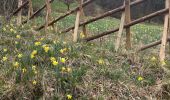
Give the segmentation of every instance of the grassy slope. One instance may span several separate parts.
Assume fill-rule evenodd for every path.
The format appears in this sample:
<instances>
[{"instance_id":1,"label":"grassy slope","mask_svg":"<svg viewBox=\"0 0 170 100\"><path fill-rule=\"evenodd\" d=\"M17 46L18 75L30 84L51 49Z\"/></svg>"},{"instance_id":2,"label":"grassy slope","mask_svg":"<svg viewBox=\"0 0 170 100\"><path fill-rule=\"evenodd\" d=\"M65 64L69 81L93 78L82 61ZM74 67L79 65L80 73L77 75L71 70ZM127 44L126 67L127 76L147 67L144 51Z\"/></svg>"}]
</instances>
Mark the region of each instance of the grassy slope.
<instances>
[{"instance_id":1,"label":"grassy slope","mask_svg":"<svg viewBox=\"0 0 170 100\"><path fill-rule=\"evenodd\" d=\"M26 98L33 99L42 99L42 91L44 87L49 89L44 89L44 94L45 92L48 99L66 99L68 94L72 95L74 99L83 100L91 99L98 100L121 99L130 99L134 98L135 99L139 98L142 99L157 98L162 95L166 99L168 95L165 93L161 94L161 90L163 91L170 92L167 89L159 88L160 82L167 80L167 75L161 70L160 65L157 58L158 54L158 49L151 49L144 52L137 54L132 53L134 52L126 52L122 44L121 50L117 53L114 50L114 44L116 33L100 40L101 41L95 41L88 43L78 43L74 44L71 42L71 32L66 34L59 34L49 30L49 34L45 35L43 31L36 33L27 30L31 30L31 26L40 26L43 22L43 17L39 17L32 22L34 23L28 23L22 27L4 26L7 31L1 30L0 49L1 53L0 58L8 57L8 61L2 61L1 59L0 66L0 98L3 98L12 97L20 99ZM140 45L149 43L153 41L158 40L162 31L162 25L140 24L133 27L132 26L134 49L140 47ZM88 30L90 35L101 33L101 32L112 29L119 26L119 20L112 18L106 18L93 23L88 25ZM72 15L60 21L56 25L60 31L61 30L70 26L74 25L75 15ZM41 41L41 45L46 44L50 47L49 53L45 53L41 46L36 47L33 43L37 41ZM59 9L64 11L66 7L61 3L57 3L53 4L59 6L53 6L53 10L56 11ZM50 57L54 56L58 59L59 63L58 67L54 67L50 61ZM38 50L38 54L35 59L30 59L30 55L33 50ZM17 61L21 64L18 69L14 69L13 63ZM60 63L59 58L63 57L68 59L65 64ZM70 73L63 72L63 67L73 69ZM68 48L67 52L62 55L59 50L64 48ZM32 70L32 65L36 65L37 74L35 74L33 68ZM21 52L24 56L20 59L16 56ZM63 13L53 13L54 18L62 14ZM21 39L17 39L15 35L21 35ZM36 85L32 84L33 79L37 81ZM138 81L139 77L143 77L143 81ZM26 73L22 72L23 68L27 69ZM11 32L10 29L16 30L18 32ZM7 52L2 51L5 48L7 48ZM43 41L39 39L45 37ZM19 44L15 44L17 40ZM167 61L167 68L169 65ZM153 59L154 56L157 59ZM40 3L37 1L38 5ZM122 41L125 39L123 37ZM152 93L152 95L148 94Z\"/></svg>"}]
</instances>

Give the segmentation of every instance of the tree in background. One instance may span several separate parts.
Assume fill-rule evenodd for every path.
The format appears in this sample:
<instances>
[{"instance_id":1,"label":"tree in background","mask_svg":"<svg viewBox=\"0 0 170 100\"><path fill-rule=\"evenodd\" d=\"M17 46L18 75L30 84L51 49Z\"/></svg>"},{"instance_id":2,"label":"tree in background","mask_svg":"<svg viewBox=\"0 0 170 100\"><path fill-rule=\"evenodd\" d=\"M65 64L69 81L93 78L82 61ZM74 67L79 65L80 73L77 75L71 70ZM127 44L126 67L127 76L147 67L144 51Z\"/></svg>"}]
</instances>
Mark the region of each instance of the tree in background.
<instances>
[{"instance_id":1,"label":"tree in background","mask_svg":"<svg viewBox=\"0 0 170 100\"><path fill-rule=\"evenodd\" d=\"M70 4L74 2L74 0L64 0L64 2L67 6L67 9L69 12L70 8Z\"/></svg>"}]
</instances>

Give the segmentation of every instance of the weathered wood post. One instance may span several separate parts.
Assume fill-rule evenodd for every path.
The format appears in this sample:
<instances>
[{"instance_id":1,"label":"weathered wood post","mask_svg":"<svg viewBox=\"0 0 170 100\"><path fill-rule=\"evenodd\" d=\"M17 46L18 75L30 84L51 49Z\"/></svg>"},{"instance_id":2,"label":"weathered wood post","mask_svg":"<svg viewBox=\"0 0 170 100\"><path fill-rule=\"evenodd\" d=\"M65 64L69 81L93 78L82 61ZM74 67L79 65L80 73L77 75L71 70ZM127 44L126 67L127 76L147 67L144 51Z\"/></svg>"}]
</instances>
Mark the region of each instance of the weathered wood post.
<instances>
[{"instance_id":1,"label":"weathered wood post","mask_svg":"<svg viewBox=\"0 0 170 100\"><path fill-rule=\"evenodd\" d=\"M31 16L33 15L33 11L32 0L29 0L29 6L28 17L28 21L30 17Z\"/></svg>"},{"instance_id":2,"label":"weathered wood post","mask_svg":"<svg viewBox=\"0 0 170 100\"><path fill-rule=\"evenodd\" d=\"M160 60L162 63L165 59L165 52L167 40L168 28L169 19L169 15L168 12L165 16L164 21L164 27L162 37L162 41L160 51L159 57L160 55ZM165 7L168 8L169 6L169 2L170 0L166 0L165 3Z\"/></svg>"},{"instance_id":3,"label":"weathered wood post","mask_svg":"<svg viewBox=\"0 0 170 100\"><path fill-rule=\"evenodd\" d=\"M123 32L124 25L130 23L131 21L130 5L130 0L126 0L124 1L125 9L122 13L121 22L122 23L120 23L118 35L116 41L115 49L117 52L120 46L121 37ZM130 49L131 47L131 37L130 26L128 27L126 27L126 49Z\"/></svg>"},{"instance_id":4,"label":"weathered wood post","mask_svg":"<svg viewBox=\"0 0 170 100\"><path fill-rule=\"evenodd\" d=\"M169 1L169 22L168 35L168 40L170 37L170 0ZM169 42L169 54L170 52L170 40Z\"/></svg>"},{"instance_id":5,"label":"weathered wood post","mask_svg":"<svg viewBox=\"0 0 170 100\"><path fill-rule=\"evenodd\" d=\"M73 38L73 42L77 42L78 38L78 31L80 20L80 16L82 12L82 6L83 0L77 0L79 4L79 11L78 9L76 18L74 31Z\"/></svg>"},{"instance_id":6,"label":"weathered wood post","mask_svg":"<svg viewBox=\"0 0 170 100\"><path fill-rule=\"evenodd\" d=\"M47 34L47 28L49 24L49 23L52 19L52 13L51 15L52 12L51 7L51 3L50 2L52 1L48 0L45 0L46 6L46 12L45 25L45 31ZM52 26L55 31L54 23Z\"/></svg>"},{"instance_id":7,"label":"weathered wood post","mask_svg":"<svg viewBox=\"0 0 170 100\"><path fill-rule=\"evenodd\" d=\"M125 22L125 11L122 12L121 20L118 33L116 40L115 48L116 52L117 52L120 46L121 37L122 35ZM125 1L124 4L125 6Z\"/></svg>"},{"instance_id":8,"label":"weathered wood post","mask_svg":"<svg viewBox=\"0 0 170 100\"><path fill-rule=\"evenodd\" d=\"M131 22L131 16L130 3L131 0L125 0L125 24L127 24ZM127 27L126 30L126 49L130 49L132 45L131 42L131 34L130 27Z\"/></svg>"},{"instance_id":9,"label":"weathered wood post","mask_svg":"<svg viewBox=\"0 0 170 100\"><path fill-rule=\"evenodd\" d=\"M22 17L22 9L18 12L17 23L18 26L21 25ZM22 4L22 0L18 0L18 9Z\"/></svg>"}]
</instances>

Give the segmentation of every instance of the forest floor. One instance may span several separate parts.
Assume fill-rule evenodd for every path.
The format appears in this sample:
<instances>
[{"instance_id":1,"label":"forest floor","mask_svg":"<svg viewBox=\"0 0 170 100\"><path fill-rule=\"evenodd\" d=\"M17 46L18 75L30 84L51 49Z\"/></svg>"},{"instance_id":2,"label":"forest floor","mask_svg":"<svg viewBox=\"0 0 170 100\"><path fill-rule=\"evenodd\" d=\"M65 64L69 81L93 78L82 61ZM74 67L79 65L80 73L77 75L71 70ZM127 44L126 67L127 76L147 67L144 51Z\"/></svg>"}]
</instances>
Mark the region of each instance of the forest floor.
<instances>
[{"instance_id":1,"label":"forest floor","mask_svg":"<svg viewBox=\"0 0 170 100\"><path fill-rule=\"evenodd\" d=\"M168 50L165 62L159 62L159 53L160 45L138 53L134 52L139 48L144 45L160 39L162 31L162 25L142 23L132 27L133 39L133 49L127 51L125 48L125 34L124 32L121 41L121 46L118 52L115 52L114 47L117 33L112 34L90 42L85 43L80 41L77 43L72 43L72 31L67 33L60 33L60 31L74 25L75 15L71 15L56 23L55 26L59 32L55 32L50 26L48 29L48 33L45 33L44 30L37 32L32 30L44 23L44 17L39 17L22 26L16 26L15 24L16 18L13 18L10 24L3 24L2 28L0 31L0 100L43 100L41 99L49 100L126 100L150 100L154 99L159 100L168 100L170 97L170 75L164 72L160 65L164 64L166 68L170 68L170 59ZM87 27L89 37L90 36L112 29L119 26L119 20L111 17L108 17L90 24ZM53 13L53 18L56 18L63 13ZM81 28L79 32L80 33L79 40L83 38ZM90 17L85 18L89 19Z\"/></svg>"}]
</instances>

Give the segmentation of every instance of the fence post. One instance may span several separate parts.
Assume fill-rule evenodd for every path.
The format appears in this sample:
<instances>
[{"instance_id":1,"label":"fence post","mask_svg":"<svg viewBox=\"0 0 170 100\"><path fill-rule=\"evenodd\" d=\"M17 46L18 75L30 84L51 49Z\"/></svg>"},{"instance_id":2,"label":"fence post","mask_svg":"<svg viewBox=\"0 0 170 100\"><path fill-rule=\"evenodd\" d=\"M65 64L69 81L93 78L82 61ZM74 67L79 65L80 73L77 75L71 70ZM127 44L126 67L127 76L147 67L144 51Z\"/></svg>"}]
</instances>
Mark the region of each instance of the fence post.
<instances>
[{"instance_id":1,"label":"fence post","mask_svg":"<svg viewBox=\"0 0 170 100\"><path fill-rule=\"evenodd\" d=\"M168 29L169 15L170 14L166 14L165 16L164 23L164 27L162 37L162 41L160 51L159 57L160 55L160 60L162 63L165 59L165 52L167 39ZM166 0L165 7L168 8L169 6L169 0Z\"/></svg>"},{"instance_id":2,"label":"fence post","mask_svg":"<svg viewBox=\"0 0 170 100\"><path fill-rule=\"evenodd\" d=\"M79 6L79 11L78 9L76 18L74 31L73 38L73 42L77 42L78 38L78 30L80 21L80 17L82 10L82 6L83 0L78 0Z\"/></svg>"},{"instance_id":3,"label":"fence post","mask_svg":"<svg viewBox=\"0 0 170 100\"><path fill-rule=\"evenodd\" d=\"M29 0L29 5L28 18L28 22L31 15L32 17L33 11L32 0Z\"/></svg>"},{"instance_id":4,"label":"fence post","mask_svg":"<svg viewBox=\"0 0 170 100\"><path fill-rule=\"evenodd\" d=\"M168 1L169 3L169 21L168 34L168 38L170 38L170 0ZM169 42L169 54L170 52L170 40Z\"/></svg>"},{"instance_id":5,"label":"fence post","mask_svg":"<svg viewBox=\"0 0 170 100\"><path fill-rule=\"evenodd\" d=\"M22 15L22 9L18 12L17 23L18 26L21 25ZM22 0L18 0L18 9L22 4Z\"/></svg>"},{"instance_id":6,"label":"fence post","mask_svg":"<svg viewBox=\"0 0 170 100\"><path fill-rule=\"evenodd\" d=\"M125 0L125 24L127 24L131 22L131 16L130 3L131 0ZM132 44L131 43L131 34L130 27L127 27L126 30L126 49L131 49Z\"/></svg>"},{"instance_id":7,"label":"fence post","mask_svg":"<svg viewBox=\"0 0 170 100\"><path fill-rule=\"evenodd\" d=\"M116 52L117 52L120 46L121 37L122 35L125 22L125 11L123 11L122 14L121 20L118 33L116 40L115 48ZM125 1L124 4L125 6Z\"/></svg>"},{"instance_id":8,"label":"fence post","mask_svg":"<svg viewBox=\"0 0 170 100\"><path fill-rule=\"evenodd\" d=\"M45 32L47 32L47 28L50 20L51 22L52 18L51 11L52 13L51 8L50 0L45 0L46 2L46 12L45 25ZM54 25L54 23L52 26L54 30L55 31L56 31Z\"/></svg>"}]
</instances>

